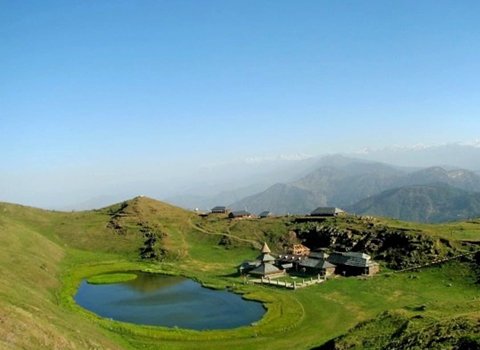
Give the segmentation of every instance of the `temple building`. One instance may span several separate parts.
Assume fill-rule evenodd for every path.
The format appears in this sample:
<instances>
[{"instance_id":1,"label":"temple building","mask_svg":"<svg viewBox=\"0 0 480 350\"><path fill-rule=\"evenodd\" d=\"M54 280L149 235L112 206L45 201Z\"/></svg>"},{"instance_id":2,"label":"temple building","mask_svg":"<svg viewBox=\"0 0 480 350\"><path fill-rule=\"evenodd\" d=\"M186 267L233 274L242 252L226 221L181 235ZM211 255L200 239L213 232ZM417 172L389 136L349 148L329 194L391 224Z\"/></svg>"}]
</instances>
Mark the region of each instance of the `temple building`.
<instances>
[{"instance_id":1,"label":"temple building","mask_svg":"<svg viewBox=\"0 0 480 350\"><path fill-rule=\"evenodd\" d=\"M238 268L239 272L243 274L248 274L252 276L261 277L277 277L285 275L285 270L280 269L274 265L275 259L271 254L270 256L271 251L266 242L264 244L261 251L261 255L257 257L256 261L244 261Z\"/></svg>"},{"instance_id":2,"label":"temple building","mask_svg":"<svg viewBox=\"0 0 480 350\"><path fill-rule=\"evenodd\" d=\"M379 272L379 264L372 260L370 256L364 253L360 252L333 252L327 257L327 261L336 266L335 272L346 276L367 275L372 276Z\"/></svg>"},{"instance_id":3,"label":"temple building","mask_svg":"<svg viewBox=\"0 0 480 350\"><path fill-rule=\"evenodd\" d=\"M276 257L276 265L288 270L294 271L298 273L309 274L318 274L327 277L334 273L345 276L367 275L372 276L379 272L379 264L372 260L370 256L361 252L333 252L329 254L324 249L320 249L315 251L310 251L308 255L294 254L281 254Z\"/></svg>"}]
</instances>

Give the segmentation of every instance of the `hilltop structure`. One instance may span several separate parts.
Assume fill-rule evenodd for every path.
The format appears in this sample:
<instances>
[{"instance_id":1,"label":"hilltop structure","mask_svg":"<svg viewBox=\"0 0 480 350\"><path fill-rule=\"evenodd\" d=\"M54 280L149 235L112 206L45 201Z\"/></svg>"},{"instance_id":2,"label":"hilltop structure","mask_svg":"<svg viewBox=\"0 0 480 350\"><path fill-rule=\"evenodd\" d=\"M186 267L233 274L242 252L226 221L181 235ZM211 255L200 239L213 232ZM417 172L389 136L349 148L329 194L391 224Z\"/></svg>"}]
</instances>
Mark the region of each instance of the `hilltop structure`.
<instances>
[{"instance_id":1,"label":"hilltop structure","mask_svg":"<svg viewBox=\"0 0 480 350\"><path fill-rule=\"evenodd\" d=\"M240 210L242 211L238 211L230 212L228 216L228 217L233 219L236 218L250 218L252 214L244 210Z\"/></svg>"},{"instance_id":2,"label":"hilltop structure","mask_svg":"<svg viewBox=\"0 0 480 350\"><path fill-rule=\"evenodd\" d=\"M285 270L280 269L274 265L275 259L271 254L270 256L271 251L266 242L265 242L261 250L261 255L257 257L256 261L246 261L242 262L242 264L238 266L238 269L241 274L247 274L258 277L271 277L269 278L277 277L285 275Z\"/></svg>"},{"instance_id":3,"label":"hilltop structure","mask_svg":"<svg viewBox=\"0 0 480 350\"><path fill-rule=\"evenodd\" d=\"M282 254L278 255L274 259L268 246L265 242L257 259L252 261L248 260L243 261L237 268L239 273L245 277L248 275L252 276L274 278L282 276L289 272L305 275L316 275L320 278L325 278L334 274L346 276L352 276L365 275L372 276L379 272L379 264L372 260L370 256L361 252L333 252L329 254L325 249L321 249L313 251L302 245L294 245L287 254Z\"/></svg>"},{"instance_id":4,"label":"hilltop structure","mask_svg":"<svg viewBox=\"0 0 480 350\"><path fill-rule=\"evenodd\" d=\"M323 259L307 258L299 263L299 266L302 272L313 274L318 274L321 276L327 277L333 274L336 270L336 266Z\"/></svg>"},{"instance_id":5,"label":"hilltop structure","mask_svg":"<svg viewBox=\"0 0 480 350\"><path fill-rule=\"evenodd\" d=\"M334 216L342 216L347 214L346 212L338 208L334 207L319 207L312 211L310 215L311 216L329 217Z\"/></svg>"},{"instance_id":6,"label":"hilltop structure","mask_svg":"<svg viewBox=\"0 0 480 350\"><path fill-rule=\"evenodd\" d=\"M273 214L269 211L265 211L261 212L258 216L260 218L265 218L273 216Z\"/></svg>"},{"instance_id":7,"label":"hilltop structure","mask_svg":"<svg viewBox=\"0 0 480 350\"><path fill-rule=\"evenodd\" d=\"M379 264L372 260L370 256L361 252L334 252L329 254L324 250L309 252L309 254L282 254L277 256L276 261L276 265L290 268L294 271L309 274L319 274L322 276L329 276L334 273L346 276L368 275L372 276L379 272Z\"/></svg>"},{"instance_id":8,"label":"hilltop structure","mask_svg":"<svg viewBox=\"0 0 480 350\"><path fill-rule=\"evenodd\" d=\"M274 267L275 258L269 254L272 252L265 241L261 251L261 255L256 259L260 261L260 265L248 273L251 275L254 275L262 277L267 277L265 276L273 277L280 276L285 274L285 270L281 270L275 266Z\"/></svg>"},{"instance_id":9,"label":"hilltop structure","mask_svg":"<svg viewBox=\"0 0 480 350\"><path fill-rule=\"evenodd\" d=\"M336 273L337 273L349 276L356 275L369 275L371 276L379 272L379 264L372 260L370 256L364 253L358 252L334 252L327 257L328 261L336 266Z\"/></svg>"},{"instance_id":10,"label":"hilltop structure","mask_svg":"<svg viewBox=\"0 0 480 350\"><path fill-rule=\"evenodd\" d=\"M212 214L226 214L230 212L230 211L227 207L223 206L215 206L211 211Z\"/></svg>"},{"instance_id":11,"label":"hilltop structure","mask_svg":"<svg viewBox=\"0 0 480 350\"><path fill-rule=\"evenodd\" d=\"M295 244L295 245L287 250L288 252L289 253L294 255L307 256L310 254L310 249L307 247L301 244Z\"/></svg>"}]
</instances>

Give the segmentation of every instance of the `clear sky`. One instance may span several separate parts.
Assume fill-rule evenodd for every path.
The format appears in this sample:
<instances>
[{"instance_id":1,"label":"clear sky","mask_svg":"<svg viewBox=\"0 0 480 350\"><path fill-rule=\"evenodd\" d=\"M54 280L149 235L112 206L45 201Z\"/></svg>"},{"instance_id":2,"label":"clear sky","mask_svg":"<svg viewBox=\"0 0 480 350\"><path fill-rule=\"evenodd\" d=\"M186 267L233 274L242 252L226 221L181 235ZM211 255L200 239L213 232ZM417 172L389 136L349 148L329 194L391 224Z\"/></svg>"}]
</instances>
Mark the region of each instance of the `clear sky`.
<instances>
[{"instance_id":1,"label":"clear sky","mask_svg":"<svg viewBox=\"0 0 480 350\"><path fill-rule=\"evenodd\" d=\"M0 200L28 202L34 187L39 197L69 190L91 188L103 182L147 180L199 164L228 158L301 152L314 155L326 152L346 152L369 146L467 141L479 138L480 125L480 4L478 0L307 1L279 0L203 1L139 0L30 1L2 0L0 6Z\"/></svg>"}]
</instances>

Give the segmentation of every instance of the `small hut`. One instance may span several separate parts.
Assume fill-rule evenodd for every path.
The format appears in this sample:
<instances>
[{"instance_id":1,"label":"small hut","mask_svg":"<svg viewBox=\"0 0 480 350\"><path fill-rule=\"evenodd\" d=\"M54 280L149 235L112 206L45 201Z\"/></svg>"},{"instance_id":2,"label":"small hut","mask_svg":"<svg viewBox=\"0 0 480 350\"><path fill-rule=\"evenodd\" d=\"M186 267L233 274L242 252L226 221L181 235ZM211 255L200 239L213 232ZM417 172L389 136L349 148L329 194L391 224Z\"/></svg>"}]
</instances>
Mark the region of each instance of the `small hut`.
<instances>
[{"instance_id":1,"label":"small hut","mask_svg":"<svg viewBox=\"0 0 480 350\"><path fill-rule=\"evenodd\" d=\"M372 260L370 256L364 253L358 252L334 252L328 256L327 260L331 263L337 266L336 273L342 274L348 276L363 275L367 275L372 276L379 272L379 264Z\"/></svg>"},{"instance_id":2,"label":"small hut","mask_svg":"<svg viewBox=\"0 0 480 350\"><path fill-rule=\"evenodd\" d=\"M327 277L331 275L335 272L336 266L323 259L307 258L299 263L299 267L307 273L314 274L319 274L323 276Z\"/></svg>"},{"instance_id":3,"label":"small hut","mask_svg":"<svg viewBox=\"0 0 480 350\"><path fill-rule=\"evenodd\" d=\"M310 251L311 250L307 247L301 244L295 244L295 245L288 249L288 253L290 254L302 256L305 256L309 255Z\"/></svg>"},{"instance_id":4,"label":"small hut","mask_svg":"<svg viewBox=\"0 0 480 350\"><path fill-rule=\"evenodd\" d=\"M237 266L237 270L241 276L249 273L251 271L259 266L260 266L261 262L257 260L252 261L250 260L244 260L241 264Z\"/></svg>"},{"instance_id":5,"label":"small hut","mask_svg":"<svg viewBox=\"0 0 480 350\"><path fill-rule=\"evenodd\" d=\"M273 214L269 211L264 211L262 212L258 215L260 219L261 218L265 218L273 216L271 215Z\"/></svg>"},{"instance_id":6,"label":"small hut","mask_svg":"<svg viewBox=\"0 0 480 350\"><path fill-rule=\"evenodd\" d=\"M346 212L338 208L334 207L318 207L318 208L311 212L310 216L321 217L341 216L346 215Z\"/></svg>"},{"instance_id":7,"label":"small hut","mask_svg":"<svg viewBox=\"0 0 480 350\"><path fill-rule=\"evenodd\" d=\"M230 211L229 210L227 207L223 206L215 206L211 211L212 214L226 214Z\"/></svg>"},{"instance_id":8,"label":"small hut","mask_svg":"<svg viewBox=\"0 0 480 350\"><path fill-rule=\"evenodd\" d=\"M251 216L252 215L248 212L243 210L239 211L234 211L229 213L228 217L232 219L239 218L250 218Z\"/></svg>"}]
</instances>

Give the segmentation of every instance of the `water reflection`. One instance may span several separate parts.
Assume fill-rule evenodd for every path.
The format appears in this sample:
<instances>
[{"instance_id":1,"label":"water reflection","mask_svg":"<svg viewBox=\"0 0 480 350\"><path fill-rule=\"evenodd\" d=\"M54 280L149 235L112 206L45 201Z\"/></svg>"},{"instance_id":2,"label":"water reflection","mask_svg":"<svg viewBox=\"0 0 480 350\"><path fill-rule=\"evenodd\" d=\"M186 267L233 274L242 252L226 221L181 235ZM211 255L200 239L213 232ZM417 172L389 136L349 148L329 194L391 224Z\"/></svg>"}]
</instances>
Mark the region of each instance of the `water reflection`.
<instances>
[{"instance_id":1,"label":"water reflection","mask_svg":"<svg viewBox=\"0 0 480 350\"><path fill-rule=\"evenodd\" d=\"M144 293L150 293L158 291L160 289L167 288L183 282L185 279L184 277L174 276L167 276L170 278L159 278L158 274L139 272L131 272L137 274L137 278L133 280L128 281L124 284L129 288ZM162 277L168 277L163 275L162 275Z\"/></svg>"},{"instance_id":2,"label":"water reflection","mask_svg":"<svg viewBox=\"0 0 480 350\"><path fill-rule=\"evenodd\" d=\"M199 284L187 278L143 273L138 273L138 278L124 283L105 285L92 285L83 281L75 297L76 302L81 306L101 316L120 321L146 325L154 325L168 327L176 327L199 330L214 329L228 329L250 324L259 320L265 312L261 303L243 300L240 295L224 291L216 291L204 288Z\"/></svg>"}]
</instances>

